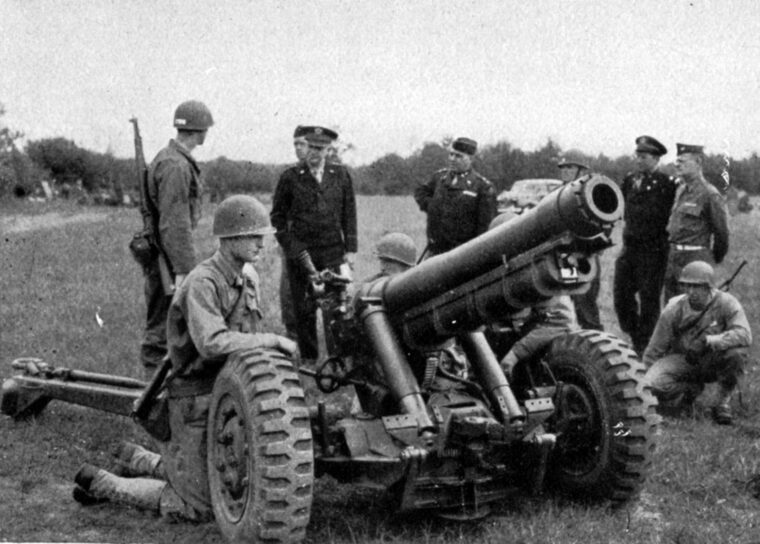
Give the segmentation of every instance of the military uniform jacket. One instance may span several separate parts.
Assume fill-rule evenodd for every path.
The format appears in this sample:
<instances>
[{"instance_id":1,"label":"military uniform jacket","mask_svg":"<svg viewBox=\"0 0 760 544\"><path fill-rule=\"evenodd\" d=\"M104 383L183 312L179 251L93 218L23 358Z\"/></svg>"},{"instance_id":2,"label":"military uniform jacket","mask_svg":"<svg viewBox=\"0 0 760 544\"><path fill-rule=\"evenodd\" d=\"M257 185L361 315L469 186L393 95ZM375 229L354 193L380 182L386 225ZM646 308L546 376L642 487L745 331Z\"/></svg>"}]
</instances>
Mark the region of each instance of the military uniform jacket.
<instances>
[{"instance_id":1,"label":"military uniform jacket","mask_svg":"<svg viewBox=\"0 0 760 544\"><path fill-rule=\"evenodd\" d=\"M192 231L197 225L201 212L200 200L201 190L200 169L189 151L171 139L169 144L158 153L150 165L148 173L148 196L159 217L153 217L154 233L159 244L163 249L175 274L188 274L197 263L193 244Z\"/></svg>"},{"instance_id":2,"label":"military uniform jacket","mask_svg":"<svg viewBox=\"0 0 760 544\"><path fill-rule=\"evenodd\" d=\"M261 316L256 275L238 273L218 250L215 254L194 268L176 291L168 313L167 326L167 337L169 353L173 367L180 370L180 378L201 378L214 376L230 353L242 349L253 349L267 346L259 332Z\"/></svg>"},{"instance_id":3,"label":"military uniform jacket","mask_svg":"<svg viewBox=\"0 0 760 544\"><path fill-rule=\"evenodd\" d=\"M726 203L718 190L702 177L688 184L683 182L679 184L676 194L675 201L667 228L670 243L697 246L711 249L716 263L720 263L728 252L729 238ZM712 247L710 242L712 235Z\"/></svg>"},{"instance_id":4,"label":"military uniform jacket","mask_svg":"<svg viewBox=\"0 0 760 544\"><path fill-rule=\"evenodd\" d=\"M722 351L732 348L749 346L752 341L751 330L743 308L735 297L729 293L714 289L709 307L701 317L702 310L697 311L691 308L687 295L680 295L671 299L664 309L658 321L652 337L643 356L643 361L649 366L666 355L674 353L686 355L691 352L700 352L704 346L705 335L721 335L715 350Z\"/></svg>"},{"instance_id":5,"label":"military uniform jacket","mask_svg":"<svg viewBox=\"0 0 760 544\"><path fill-rule=\"evenodd\" d=\"M662 172L656 170L648 173L629 173L624 179L621 187L624 197L625 207L623 240L626 245L638 249L645 249L649 248L654 250L667 248L668 240L667 226L676 193L676 183L674 178Z\"/></svg>"},{"instance_id":6,"label":"military uniform jacket","mask_svg":"<svg viewBox=\"0 0 760 544\"><path fill-rule=\"evenodd\" d=\"M325 163L321 184L316 180L306 165L300 164L289 168L281 175L274 194L271 215L271 223L277 230L276 236L288 258L295 258L302 250L340 246L344 252L357 252L357 225L355 196L351 177L347 169L342 165Z\"/></svg>"},{"instance_id":7,"label":"military uniform jacket","mask_svg":"<svg viewBox=\"0 0 760 544\"><path fill-rule=\"evenodd\" d=\"M491 221L496 214L496 199L494 187L488 180L472 169L462 173L457 173L448 168L436 172L427 183L419 185L413 194L421 210L427 213L427 236L430 250L435 253L447 251L487 231Z\"/></svg>"}]
</instances>

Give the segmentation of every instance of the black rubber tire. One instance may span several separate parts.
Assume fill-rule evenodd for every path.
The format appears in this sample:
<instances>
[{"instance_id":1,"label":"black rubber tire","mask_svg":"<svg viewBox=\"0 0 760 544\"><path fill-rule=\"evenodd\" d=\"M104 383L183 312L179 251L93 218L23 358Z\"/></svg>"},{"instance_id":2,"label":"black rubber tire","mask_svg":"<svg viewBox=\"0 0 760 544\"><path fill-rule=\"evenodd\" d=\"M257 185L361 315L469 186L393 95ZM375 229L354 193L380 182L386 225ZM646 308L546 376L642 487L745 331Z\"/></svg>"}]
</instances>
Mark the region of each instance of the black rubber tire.
<instances>
[{"instance_id":1,"label":"black rubber tire","mask_svg":"<svg viewBox=\"0 0 760 544\"><path fill-rule=\"evenodd\" d=\"M211 396L208 426L208 464L210 492L214 514L221 532L231 542L266 543L290 543L303 541L309 520L312 501L314 475L313 448L309 414L299 378L291 362L278 352L263 350L247 350L232 354L217 378Z\"/></svg>"},{"instance_id":2,"label":"black rubber tire","mask_svg":"<svg viewBox=\"0 0 760 544\"><path fill-rule=\"evenodd\" d=\"M655 446L655 436L659 419L656 413L656 401L649 386L644 383L645 368L631 348L617 337L600 331L584 330L557 338L550 347L546 359L556 379L563 384L555 399L557 413L551 420L550 430L558 433L557 443L551 455L548 483L574 495L621 502L636 498L648 475Z\"/></svg>"}]
</instances>

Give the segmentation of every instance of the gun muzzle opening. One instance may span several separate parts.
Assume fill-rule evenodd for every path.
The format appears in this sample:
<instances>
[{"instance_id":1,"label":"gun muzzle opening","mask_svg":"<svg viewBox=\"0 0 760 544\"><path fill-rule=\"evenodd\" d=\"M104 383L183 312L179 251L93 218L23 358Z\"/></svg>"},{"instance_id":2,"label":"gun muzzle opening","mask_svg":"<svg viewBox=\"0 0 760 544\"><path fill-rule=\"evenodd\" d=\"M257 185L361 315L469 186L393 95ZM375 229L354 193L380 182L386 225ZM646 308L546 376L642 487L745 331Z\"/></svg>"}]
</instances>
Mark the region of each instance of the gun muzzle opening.
<instances>
[{"instance_id":1,"label":"gun muzzle opening","mask_svg":"<svg viewBox=\"0 0 760 544\"><path fill-rule=\"evenodd\" d=\"M602 221L610 223L614 222L622 217L623 209L622 205L623 199L622 193L618 187L612 183L608 182L602 178L591 178L586 188L587 202L592 214Z\"/></svg>"}]
</instances>

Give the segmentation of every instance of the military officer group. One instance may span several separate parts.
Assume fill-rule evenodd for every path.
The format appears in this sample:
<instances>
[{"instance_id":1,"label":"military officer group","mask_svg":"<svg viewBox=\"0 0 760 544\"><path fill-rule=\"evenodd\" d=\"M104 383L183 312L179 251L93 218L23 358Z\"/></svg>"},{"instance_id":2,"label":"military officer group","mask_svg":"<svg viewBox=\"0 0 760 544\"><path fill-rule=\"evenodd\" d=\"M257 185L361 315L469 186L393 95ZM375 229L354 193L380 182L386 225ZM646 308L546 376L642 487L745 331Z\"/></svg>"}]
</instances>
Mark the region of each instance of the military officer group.
<instances>
[{"instance_id":1,"label":"military officer group","mask_svg":"<svg viewBox=\"0 0 760 544\"><path fill-rule=\"evenodd\" d=\"M174 277L175 292L166 292L158 258L145 268L146 322L140 357L148 378L168 355L174 370L168 387L171 439L157 444L160 454L126 442L117 453L122 477L86 463L76 475L75 499L84 504L113 499L166 515L204 521L213 518L206 471L205 441L210 392L220 361L235 350L267 347L295 357L298 352L300 365L313 365L318 356L316 305L307 290L315 271L353 264L358 247L355 197L349 170L329 157L338 133L319 126L298 126L292 136L297 163L281 173L270 211L251 195L235 195L218 204L212 230L220 243L214 256L198 264L191 234L200 219L201 171L191 152L203 143L214 118L203 102L188 101L178 105L173 118L177 134L150 164L146 190L156 242ZM664 413L675 415L690 411L707 383L717 383L717 398L711 414L717 424L732 424L731 401L747 362L751 331L742 306L734 296L717 288L713 266L727 256L729 238L725 198L702 174L703 147L676 143L676 179L659 170L660 157L667 153L667 147L651 136L639 136L634 143L636 170L621 180L625 206L623 243L613 271L603 269L585 295L557 296L514 315L507 324L520 338L501 351L494 340L494 350L508 379L515 364L542 351L557 335L580 328L602 329L597 302L600 275L613 275L614 306L620 326L648 368L646 377ZM449 165L416 188L414 198L427 217L427 246L419 259L443 253L511 219L509 214L497 214L495 187L471 167L478 143L468 138L456 138L449 148ZM280 297L287 336L261 332L258 277L254 269L267 234L275 234L284 255ZM380 274L391 275L405 271L418 262L417 247L408 235L396 231L383 236L374 246ZM586 175L590 169L581 157L564 156L558 163L560 178L565 184Z\"/></svg>"}]
</instances>

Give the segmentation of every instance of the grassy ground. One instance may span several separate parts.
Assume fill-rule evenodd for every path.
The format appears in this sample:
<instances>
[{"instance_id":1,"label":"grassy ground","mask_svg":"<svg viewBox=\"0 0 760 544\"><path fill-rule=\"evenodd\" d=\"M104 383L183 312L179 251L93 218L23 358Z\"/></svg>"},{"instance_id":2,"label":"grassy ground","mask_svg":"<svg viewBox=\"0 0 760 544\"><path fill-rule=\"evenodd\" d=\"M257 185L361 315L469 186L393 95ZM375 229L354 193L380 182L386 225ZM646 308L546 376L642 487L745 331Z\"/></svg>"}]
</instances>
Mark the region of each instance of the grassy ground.
<instances>
[{"instance_id":1,"label":"grassy ground","mask_svg":"<svg viewBox=\"0 0 760 544\"><path fill-rule=\"evenodd\" d=\"M756 425L760 385L754 372L746 378L736 427L715 427L705 415L713 390L707 390L693 418L666 420L661 430L652 474L640 501L614 511L605 505L568 502L556 497L519 497L498 506L490 517L478 523L446 523L425 515L394 516L383 493L338 485L328 478L318 481L307 542L461 542L656 543L760 542L760 502L752 494L751 477L760 471L760 431ZM63 205L23 205L22 213L38 217L36 222L25 222L15 211L3 206L0 227L0 379L12 375L9 362L18 356L37 356L59 366L139 377L138 352L143 309L141 273L127 253L127 242L140 223L136 209L89 208L89 222L66 222L77 210ZM144 440L144 435L125 419L54 401L37 421L17 422L0 417L0 541L163 542L222 542L215 525L172 524L148 514L107 504L83 509L71 499L72 477L83 460L110 467L110 450L123 437ZM374 272L370 245L386 230L404 229L423 247L423 218L410 198L366 197L359 199L361 248L355 276L362 278ZM757 336L760 313L755 284L760 252L757 243L758 211L732 218L732 251L719 273L723 278L744 257L751 262L731 290L741 298ZM276 296L279 256L274 245L260 267L270 331L282 332ZM610 331L619 333L612 309L610 286L616 247L603 255L602 316ZM213 251L209 207L198 231L198 243L205 255Z\"/></svg>"}]
</instances>

